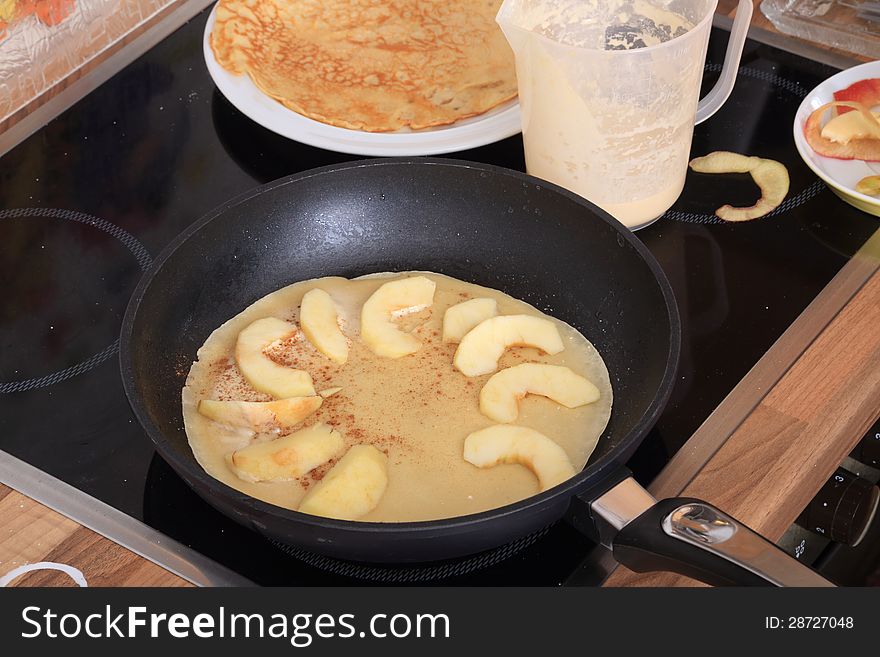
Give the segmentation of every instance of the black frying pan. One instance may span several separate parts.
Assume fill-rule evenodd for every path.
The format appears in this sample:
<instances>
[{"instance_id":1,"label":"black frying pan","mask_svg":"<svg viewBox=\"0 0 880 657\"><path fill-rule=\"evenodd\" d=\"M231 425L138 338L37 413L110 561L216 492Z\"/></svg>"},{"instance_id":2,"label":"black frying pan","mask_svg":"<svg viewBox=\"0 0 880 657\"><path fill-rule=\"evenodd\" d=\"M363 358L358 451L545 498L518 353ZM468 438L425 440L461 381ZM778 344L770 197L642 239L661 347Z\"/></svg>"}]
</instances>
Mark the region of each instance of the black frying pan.
<instances>
[{"instance_id":1,"label":"black frying pan","mask_svg":"<svg viewBox=\"0 0 880 657\"><path fill-rule=\"evenodd\" d=\"M136 288L125 316L121 339L121 365L125 389L134 410L162 457L206 501L233 519L269 537L311 551L343 559L376 562L432 561L474 553L514 540L546 526L572 510L576 524L613 549L617 557L633 569L672 569L716 583L767 583L761 568L735 563L738 555L718 556L690 544L715 540L732 527L739 539L748 535L777 559L786 555L730 518L704 518L710 507L691 501L672 500L656 504L622 467L657 419L671 391L680 348L679 317L671 288L656 261L633 234L597 207L554 185L506 169L449 160L386 159L330 166L298 174L255 189L214 210L180 235L157 259ZM574 325L596 345L608 367L616 397L610 423L584 471L562 485L512 505L469 516L415 523L373 523L342 521L301 514L247 496L208 476L193 458L183 428L180 394L188 366L212 330L259 298L291 282L329 275L352 277L377 271L431 270L504 291ZM675 514L687 537L673 537L661 527ZM799 582L777 575L775 583Z\"/></svg>"}]
</instances>

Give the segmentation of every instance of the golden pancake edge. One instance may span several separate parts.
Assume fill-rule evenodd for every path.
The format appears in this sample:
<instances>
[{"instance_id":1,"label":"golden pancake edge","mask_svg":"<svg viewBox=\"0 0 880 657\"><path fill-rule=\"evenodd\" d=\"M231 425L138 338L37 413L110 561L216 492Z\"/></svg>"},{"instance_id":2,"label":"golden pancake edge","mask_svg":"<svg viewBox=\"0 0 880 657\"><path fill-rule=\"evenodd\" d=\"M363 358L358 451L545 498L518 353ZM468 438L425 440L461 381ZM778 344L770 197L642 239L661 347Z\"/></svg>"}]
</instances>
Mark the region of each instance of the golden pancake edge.
<instances>
[{"instance_id":1,"label":"golden pancake edge","mask_svg":"<svg viewBox=\"0 0 880 657\"><path fill-rule=\"evenodd\" d=\"M219 65L234 74L246 74L263 93L302 115L330 125L371 132L415 130L441 126L484 113L516 96L517 88L513 54L494 18L501 0L389 0L381 3L361 0L219 0L209 44Z\"/></svg>"}]
</instances>

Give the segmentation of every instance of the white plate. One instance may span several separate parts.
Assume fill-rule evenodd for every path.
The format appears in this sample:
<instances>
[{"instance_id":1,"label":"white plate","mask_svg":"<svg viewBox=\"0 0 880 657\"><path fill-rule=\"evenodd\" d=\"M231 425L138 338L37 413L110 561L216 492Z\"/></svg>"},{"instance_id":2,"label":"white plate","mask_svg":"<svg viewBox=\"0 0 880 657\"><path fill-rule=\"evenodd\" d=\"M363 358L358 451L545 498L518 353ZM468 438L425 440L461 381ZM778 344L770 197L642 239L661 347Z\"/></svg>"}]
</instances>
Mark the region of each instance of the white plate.
<instances>
[{"instance_id":1,"label":"white plate","mask_svg":"<svg viewBox=\"0 0 880 657\"><path fill-rule=\"evenodd\" d=\"M825 103L833 101L833 92L841 90L860 80L871 78L880 78L880 61L874 61L845 70L827 79L810 92L802 102L796 114L793 129L795 143L800 155L807 165L836 193L844 200L857 208L875 215L880 215L880 199L863 194L855 191L856 183L865 176L880 173L880 163L854 160L841 160L819 156L807 143L803 133L803 127L810 114Z\"/></svg>"},{"instance_id":2,"label":"white plate","mask_svg":"<svg viewBox=\"0 0 880 657\"><path fill-rule=\"evenodd\" d=\"M459 121L451 125L416 131L403 131L388 133L373 133L336 127L313 120L291 110L261 92L246 75L235 75L222 68L216 61L210 46L210 36L215 20L216 4L210 14L205 29L203 43L204 56L209 73L219 90L238 110L257 123L282 136L320 148L350 154L373 156L394 156L433 155L468 149L492 143L519 133L521 129L519 103L514 99L477 117Z\"/></svg>"}]
</instances>

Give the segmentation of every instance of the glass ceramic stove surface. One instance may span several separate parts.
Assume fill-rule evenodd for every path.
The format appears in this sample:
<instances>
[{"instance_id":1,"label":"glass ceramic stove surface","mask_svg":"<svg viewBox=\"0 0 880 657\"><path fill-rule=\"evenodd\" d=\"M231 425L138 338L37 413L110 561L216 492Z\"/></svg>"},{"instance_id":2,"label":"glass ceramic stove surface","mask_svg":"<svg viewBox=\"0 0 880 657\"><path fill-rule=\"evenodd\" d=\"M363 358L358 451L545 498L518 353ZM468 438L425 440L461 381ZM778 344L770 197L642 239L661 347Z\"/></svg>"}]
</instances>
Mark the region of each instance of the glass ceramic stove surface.
<instances>
[{"instance_id":1,"label":"glass ceramic stove surface","mask_svg":"<svg viewBox=\"0 0 880 657\"><path fill-rule=\"evenodd\" d=\"M259 184L299 171L354 158L297 144L268 132L241 115L214 89L202 58L204 12L0 159L0 281L0 448L151 526L260 584L342 584L353 574L383 581L394 578L387 569L359 570L287 552L230 521L200 500L157 455L130 411L122 389L116 354L121 315L144 266L181 230L221 202ZM660 261L674 287L683 318L683 347L678 383L662 418L630 463L641 481L648 482L878 226L876 219L849 208L818 183L796 154L791 137L791 121L804 93L835 70L765 45L748 42L735 92L719 114L695 129L694 155L722 149L778 159L789 167L792 183L790 199L775 216L742 225L723 225L713 218L712 209L726 202L749 204L759 194L747 176L689 176L684 194L667 217L638 234ZM444 583L548 585L563 583L594 546L562 522L523 544L449 568L406 574L407 582L438 575ZM516 137L451 156L523 170L521 138ZM708 61L723 60L724 33L716 30ZM706 82L713 82L718 67L708 65Z\"/></svg>"}]
</instances>

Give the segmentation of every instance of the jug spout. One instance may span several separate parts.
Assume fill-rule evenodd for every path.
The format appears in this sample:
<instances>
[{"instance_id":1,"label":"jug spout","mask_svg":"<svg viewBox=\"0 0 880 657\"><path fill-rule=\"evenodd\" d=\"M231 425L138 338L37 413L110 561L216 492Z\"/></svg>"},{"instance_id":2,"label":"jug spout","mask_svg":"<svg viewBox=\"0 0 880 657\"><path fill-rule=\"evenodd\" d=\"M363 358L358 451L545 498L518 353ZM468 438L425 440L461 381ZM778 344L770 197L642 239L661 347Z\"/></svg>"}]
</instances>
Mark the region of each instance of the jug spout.
<instances>
[{"instance_id":1,"label":"jug spout","mask_svg":"<svg viewBox=\"0 0 880 657\"><path fill-rule=\"evenodd\" d=\"M515 55L519 54L525 46L526 42L529 37L529 33L517 19L522 17L522 8L523 0L504 0L496 16L496 21L500 27Z\"/></svg>"},{"instance_id":2,"label":"jug spout","mask_svg":"<svg viewBox=\"0 0 880 657\"><path fill-rule=\"evenodd\" d=\"M517 57L534 41L546 40L551 43L576 48L603 48L603 37L606 25L613 20L613 7L628 5L634 1L641 2L646 0L503 0L495 19Z\"/></svg>"}]
</instances>

